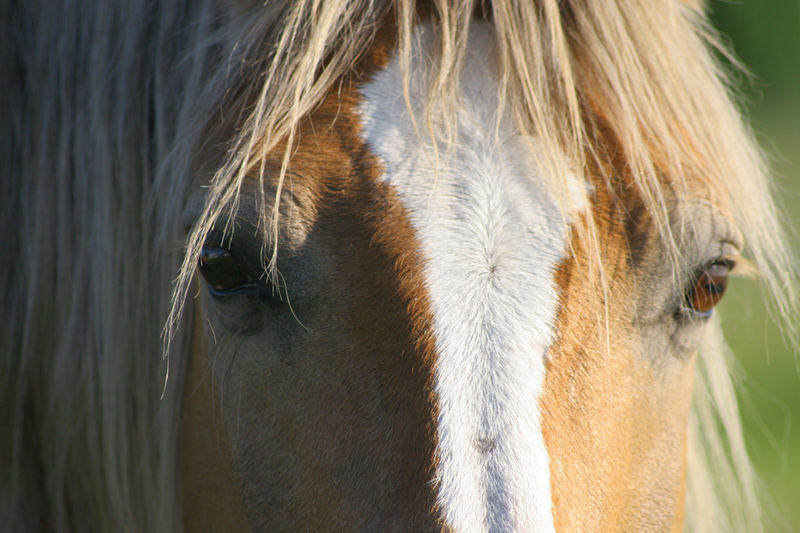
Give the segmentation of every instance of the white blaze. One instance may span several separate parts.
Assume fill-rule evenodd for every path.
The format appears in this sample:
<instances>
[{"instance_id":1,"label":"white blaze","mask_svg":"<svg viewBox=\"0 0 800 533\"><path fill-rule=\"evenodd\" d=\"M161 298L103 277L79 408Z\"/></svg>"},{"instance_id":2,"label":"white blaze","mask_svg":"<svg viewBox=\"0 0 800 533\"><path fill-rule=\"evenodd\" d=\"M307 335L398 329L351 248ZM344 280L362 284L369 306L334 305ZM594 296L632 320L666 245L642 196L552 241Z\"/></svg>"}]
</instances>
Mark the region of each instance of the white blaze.
<instances>
[{"instance_id":1,"label":"white blaze","mask_svg":"<svg viewBox=\"0 0 800 533\"><path fill-rule=\"evenodd\" d=\"M548 457L542 434L538 401L543 386L545 353L553 340L558 298L553 273L566 252L566 235L563 216L552 196L548 194L528 144L519 137L510 117L503 117L496 137L498 84L490 30L486 24L477 24L470 37L470 51L464 67L463 96L457 128L458 142L452 152L440 145L438 161L421 112L426 87L424 53L412 61L411 97L422 138L415 132L403 97L399 66L396 58L361 89L365 100L360 108L366 141L385 166L384 181L392 185L406 208L421 244L425 261L424 272L432 306L437 354L435 388L440 410L438 421L438 500L447 523L458 532L507 531L553 531ZM420 29L422 48L432 43L429 30Z\"/></svg>"}]
</instances>

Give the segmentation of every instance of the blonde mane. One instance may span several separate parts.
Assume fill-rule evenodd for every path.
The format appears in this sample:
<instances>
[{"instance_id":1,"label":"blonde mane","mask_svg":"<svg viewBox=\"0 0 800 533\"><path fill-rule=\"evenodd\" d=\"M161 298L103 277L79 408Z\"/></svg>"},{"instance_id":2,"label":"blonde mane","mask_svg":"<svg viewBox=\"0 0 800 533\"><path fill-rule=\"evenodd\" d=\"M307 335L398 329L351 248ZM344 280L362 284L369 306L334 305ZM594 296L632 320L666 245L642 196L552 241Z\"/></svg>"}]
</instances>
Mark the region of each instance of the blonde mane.
<instances>
[{"instance_id":1,"label":"blonde mane","mask_svg":"<svg viewBox=\"0 0 800 533\"><path fill-rule=\"evenodd\" d=\"M0 472L0 521L12 530L110 530L173 531L181 529L177 444L183 383L193 312L188 293L201 243L217 219L234 209L245 176L264 178L264 156L285 144L281 183L298 124L368 50L380 28L396 28L401 65L408 66L417 9L411 0L331 2L312 0L219 3L203 0L182 5L154 6L152 2L37 5L19 2L3 8L3 57L0 61L0 104L4 118L0 155L11 164L0 180L5 205L0 217L5 261L0 276L0 319L6 331L0 341ZM511 2L437 2L430 8L439 43L431 58L436 72L422 126L449 123L459 94L458 80L474 14L480 8L494 26L501 67L501 102L511 110L521 132L536 138L543 154L563 154L570 168L584 169L596 152L590 132L597 113L618 140L635 183L663 238L673 243L675 265L681 261L669 227L665 186L682 193L698 179L729 199L752 260L773 294L777 315L798 316L793 263L772 201L765 163L734 105L727 77L714 55L726 53L699 7L679 2L638 2L623 6L606 0ZM735 398L718 329L712 330L702 352L690 431L686 529L693 531L757 531L762 526L755 480L743 443ZM184 248L181 217L190 188L200 182L209 187L205 207ZM545 162L553 189L567 191L563 159L554 155ZM263 210L266 245L276 243L277 210ZM209 176L197 175L207 151L226 154ZM221 123L237 125L220 146L209 145ZM166 371L161 334L165 319L170 378L163 387ZM600 250L590 222L585 239ZM452 142L447 128L438 134Z\"/></svg>"}]
</instances>

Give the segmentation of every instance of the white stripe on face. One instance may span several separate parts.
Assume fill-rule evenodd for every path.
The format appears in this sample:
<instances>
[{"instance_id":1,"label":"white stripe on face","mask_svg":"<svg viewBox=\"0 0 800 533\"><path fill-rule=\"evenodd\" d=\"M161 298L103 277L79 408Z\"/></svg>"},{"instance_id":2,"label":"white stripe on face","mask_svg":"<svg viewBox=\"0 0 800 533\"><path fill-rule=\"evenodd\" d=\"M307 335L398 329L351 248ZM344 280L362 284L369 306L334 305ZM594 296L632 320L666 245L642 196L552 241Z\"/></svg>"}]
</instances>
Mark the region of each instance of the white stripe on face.
<instances>
[{"instance_id":1,"label":"white stripe on face","mask_svg":"<svg viewBox=\"0 0 800 533\"><path fill-rule=\"evenodd\" d=\"M440 146L438 162L432 142L425 135L422 99L426 89L424 53L412 61L411 97L422 135L416 133L403 97L400 69L396 58L361 89L365 100L360 108L366 141L385 166L384 180L393 186L406 207L423 249L426 281L432 304L437 352L435 387L440 410L438 421L438 499L447 524L459 532L498 531L552 531L549 461L541 430L538 400L543 385L545 352L552 342L558 299L553 276L557 265L566 253L566 230L556 202L546 191L527 144L517 134L510 117L503 116L496 137L498 85L491 32L486 24L476 24L472 31L462 87L464 94L457 127L458 143L448 155L446 147ZM429 28L420 28L422 49L432 44Z\"/></svg>"}]
</instances>

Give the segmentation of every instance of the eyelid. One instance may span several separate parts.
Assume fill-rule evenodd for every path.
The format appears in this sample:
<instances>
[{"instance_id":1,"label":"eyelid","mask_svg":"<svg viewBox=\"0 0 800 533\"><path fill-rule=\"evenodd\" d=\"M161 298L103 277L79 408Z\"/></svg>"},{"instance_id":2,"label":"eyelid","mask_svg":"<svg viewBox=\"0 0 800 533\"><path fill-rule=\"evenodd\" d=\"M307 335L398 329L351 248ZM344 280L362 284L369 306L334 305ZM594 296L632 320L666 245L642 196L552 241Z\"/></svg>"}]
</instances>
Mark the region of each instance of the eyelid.
<instances>
[{"instance_id":1,"label":"eyelid","mask_svg":"<svg viewBox=\"0 0 800 533\"><path fill-rule=\"evenodd\" d=\"M242 228L226 232L216 228L212 228L206 236L203 246L213 246L222 248L227 250L233 255L247 268L253 279L260 280L264 278L264 274L261 265L260 257L261 241L256 237L250 238Z\"/></svg>"},{"instance_id":2,"label":"eyelid","mask_svg":"<svg viewBox=\"0 0 800 533\"><path fill-rule=\"evenodd\" d=\"M719 241L719 247L716 254L717 258L712 262L723 262L727 264L730 269L730 274L736 277L753 278L758 277L758 268L753 262L742 255L742 239L741 234L737 231L733 236Z\"/></svg>"},{"instance_id":3,"label":"eyelid","mask_svg":"<svg viewBox=\"0 0 800 533\"><path fill-rule=\"evenodd\" d=\"M206 284L209 291L213 296L223 298L230 296L238 294L249 294L257 292L261 288L256 284L252 284L242 285L230 290L221 290L214 288L211 284Z\"/></svg>"},{"instance_id":4,"label":"eyelid","mask_svg":"<svg viewBox=\"0 0 800 533\"><path fill-rule=\"evenodd\" d=\"M741 255L738 254L734 256L725 256L723 259L730 262L731 274L737 277L751 279L759 278L759 270L755 263Z\"/></svg>"}]
</instances>

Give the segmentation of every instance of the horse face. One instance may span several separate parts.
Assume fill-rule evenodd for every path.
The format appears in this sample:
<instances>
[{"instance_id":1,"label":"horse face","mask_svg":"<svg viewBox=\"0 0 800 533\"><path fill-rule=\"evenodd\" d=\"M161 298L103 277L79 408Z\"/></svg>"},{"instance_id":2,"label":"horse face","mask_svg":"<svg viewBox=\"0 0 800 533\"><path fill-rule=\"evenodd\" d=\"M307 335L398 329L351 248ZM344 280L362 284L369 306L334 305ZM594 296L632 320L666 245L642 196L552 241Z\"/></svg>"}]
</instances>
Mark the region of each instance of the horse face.
<instances>
[{"instance_id":1,"label":"horse face","mask_svg":"<svg viewBox=\"0 0 800 533\"><path fill-rule=\"evenodd\" d=\"M187 517L202 526L237 527L246 522L254 530L488 530L681 529L686 437L694 354L705 319L685 307L691 283L678 276L640 198L626 192L624 162L608 160L608 170L620 180L610 186L596 173L565 179L575 201L561 202L546 184L533 139L521 138L497 101L497 77L488 30L478 24L471 37L477 43L468 57L454 147L438 146L411 120L396 60L381 63L366 80L337 88L301 127L281 199L276 279L264 277L259 219L255 188L244 192L232 232L211 232L203 256L197 338L187 392L184 450ZM700 268L732 252L739 242L716 198L698 187L697 200L670 212L686 258ZM589 213L593 214L602 244L602 272L579 235ZM411 109L421 111L425 76L411 87ZM274 188L281 153L265 164ZM424 73L424 61L412 68Z\"/></svg>"}]
</instances>

